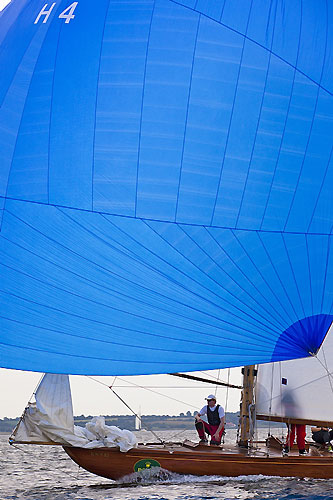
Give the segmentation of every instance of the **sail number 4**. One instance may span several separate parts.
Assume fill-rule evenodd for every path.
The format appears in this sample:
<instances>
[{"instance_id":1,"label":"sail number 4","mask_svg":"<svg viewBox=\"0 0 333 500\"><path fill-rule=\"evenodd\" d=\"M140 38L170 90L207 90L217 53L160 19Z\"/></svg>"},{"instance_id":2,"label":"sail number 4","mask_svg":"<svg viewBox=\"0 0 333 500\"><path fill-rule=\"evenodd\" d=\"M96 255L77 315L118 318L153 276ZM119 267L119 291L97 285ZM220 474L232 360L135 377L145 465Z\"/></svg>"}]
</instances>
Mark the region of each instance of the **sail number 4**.
<instances>
[{"instance_id":1,"label":"sail number 4","mask_svg":"<svg viewBox=\"0 0 333 500\"><path fill-rule=\"evenodd\" d=\"M52 11L56 4L56 2L53 2L49 8L47 2L40 11L36 18L33 24L37 24L40 20L42 17L43 19L42 23L46 23ZM65 23L68 24L75 16L73 13L75 10L78 4L78 2L74 2L70 5L64 10L59 14L58 18L63 19L65 19Z\"/></svg>"}]
</instances>

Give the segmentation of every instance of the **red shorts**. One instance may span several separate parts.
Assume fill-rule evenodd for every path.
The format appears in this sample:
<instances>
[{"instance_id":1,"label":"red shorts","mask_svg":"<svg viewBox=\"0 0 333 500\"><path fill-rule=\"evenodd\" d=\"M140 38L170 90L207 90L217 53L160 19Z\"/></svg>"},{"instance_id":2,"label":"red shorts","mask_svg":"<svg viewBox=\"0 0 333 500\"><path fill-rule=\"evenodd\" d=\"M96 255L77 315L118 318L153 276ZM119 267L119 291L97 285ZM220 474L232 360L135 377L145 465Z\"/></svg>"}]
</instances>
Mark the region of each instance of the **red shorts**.
<instances>
[{"instance_id":1,"label":"red shorts","mask_svg":"<svg viewBox=\"0 0 333 500\"><path fill-rule=\"evenodd\" d=\"M224 428L221 429L218 435L218 439L213 438L213 437L217 430L219 426L220 425L211 425L206 422L202 421L199 421L195 423L196 429L199 435L200 439L205 439L206 437L205 433L209 434L212 438L214 442L215 441L219 443L221 442L222 434L224 430Z\"/></svg>"}]
</instances>

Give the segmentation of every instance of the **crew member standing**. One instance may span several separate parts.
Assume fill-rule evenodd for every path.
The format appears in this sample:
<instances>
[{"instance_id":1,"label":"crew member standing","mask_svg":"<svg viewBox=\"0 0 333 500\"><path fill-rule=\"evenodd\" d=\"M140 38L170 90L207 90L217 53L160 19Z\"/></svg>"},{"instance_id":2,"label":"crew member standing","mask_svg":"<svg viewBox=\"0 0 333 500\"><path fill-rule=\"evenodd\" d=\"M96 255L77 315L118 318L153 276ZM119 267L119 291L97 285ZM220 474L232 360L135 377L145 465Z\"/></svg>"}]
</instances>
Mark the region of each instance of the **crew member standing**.
<instances>
[{"instance_id":1,"label":"crew member standing","mask_svg":"<svg viewBox=\"0 0 333 500\"><path fill-rule=\"evenodd\" d=\"M307 453L305 448L306 426L302 424L293 424L289 425L287 424L288 429L288 433L285 446L284 446L282 454L285 456L287 456L294 442L295 438L295 433L296 435L297 444L299 451L299 455L306 455Z\"/></svg>"},{"instance_id":2,"label":"crew member standing","mask_svg":"<svg viewBox=\"0 0 333 500\"><path fill-rule=\"evenodd\" d=\"M216 403L216 398L214 395L210 395L206 398L207 402L207 406L206 404L195 417L196 421L195 426L200 438L200 443L207 443L206 433L211 436L211 445L220 445L222 436L224 429L225 413L223 407ZM202 420L200 416L207 415L208 423Z\"/></svg>"}]
</instances>

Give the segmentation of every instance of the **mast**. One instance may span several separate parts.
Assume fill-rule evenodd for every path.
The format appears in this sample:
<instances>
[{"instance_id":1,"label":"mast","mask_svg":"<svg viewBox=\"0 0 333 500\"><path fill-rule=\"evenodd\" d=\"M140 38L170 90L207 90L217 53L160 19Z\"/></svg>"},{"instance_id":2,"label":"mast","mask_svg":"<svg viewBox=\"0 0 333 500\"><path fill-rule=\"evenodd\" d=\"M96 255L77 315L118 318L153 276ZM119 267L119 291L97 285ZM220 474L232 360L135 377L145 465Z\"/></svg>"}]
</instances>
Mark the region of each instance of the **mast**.
<instances>
[{"instance_id":1,"label":"mast","mask_svg":"<svg viewBox=\"0 0 333 500\"><path fill-rule=\"evenodd\" d=\"M250 412L253 404L254 398L254 382L257 371L255 368L255 365L249 365L242 368L243 380L243 387L240 406L240 434L238 442L238 445L242 447L248 447L249 439L251 438L250 433Z\"/></svg>"}]
</instances>

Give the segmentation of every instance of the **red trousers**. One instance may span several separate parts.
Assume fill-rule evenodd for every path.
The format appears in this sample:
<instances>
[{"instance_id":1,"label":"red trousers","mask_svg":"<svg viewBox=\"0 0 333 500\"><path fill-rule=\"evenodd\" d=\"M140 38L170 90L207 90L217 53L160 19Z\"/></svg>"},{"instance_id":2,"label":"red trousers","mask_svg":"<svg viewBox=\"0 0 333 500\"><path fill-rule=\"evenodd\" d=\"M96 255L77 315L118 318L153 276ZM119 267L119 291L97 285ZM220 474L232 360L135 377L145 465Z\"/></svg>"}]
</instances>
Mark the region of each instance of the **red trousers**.
<instances>
[{"instance_id":1,"label":"red trousers","mask_svg":"<svg viewBox=\"0 0 333 500\"><path fill-rule=\"evenodd\" d=\"M206 422L202 421L197 421L195 424L196 429L199 435L200 439L204 439L206 438L205 433L209 434L212 438L212 439L218 443L222 442L221 441L222 435L224 428L221 429L218 435L218 439L213 438L213 437L217 430L219 426L219 425L213 426L215 425L211 425Z\"/></svg>"},{"instance_id":2,"label":"red trousers","mask_svg":"<svg viewBox=\"0 0 333 500\"><path fill-rule=\"evenodd\" d=\"M288 426L288 433L286 441L286 447L287 445L290 449L291 448L294 442L295 438L295 432L297 436L297 445L299 450L303 450L306 448L305 447L306 425L296 424L292 424Z\"/></svg>"}]
</instances>

